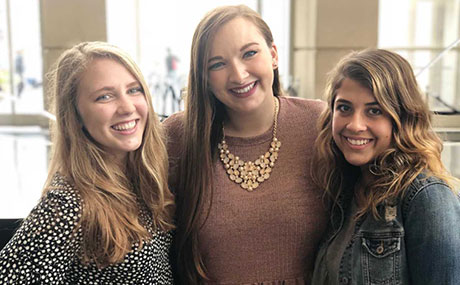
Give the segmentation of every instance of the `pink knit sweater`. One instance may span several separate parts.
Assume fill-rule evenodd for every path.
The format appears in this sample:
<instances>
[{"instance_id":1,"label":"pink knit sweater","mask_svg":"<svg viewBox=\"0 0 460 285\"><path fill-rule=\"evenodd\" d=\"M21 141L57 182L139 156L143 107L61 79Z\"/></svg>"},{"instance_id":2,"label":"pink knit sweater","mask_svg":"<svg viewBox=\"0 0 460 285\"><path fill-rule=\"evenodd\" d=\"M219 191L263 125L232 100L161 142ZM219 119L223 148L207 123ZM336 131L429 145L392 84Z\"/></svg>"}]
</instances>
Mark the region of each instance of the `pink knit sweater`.
<instances>
[{"instance_id":1,"label":"pink knit sweater","mask_svg":"<svg viewBox=\"0 0 460 285\"><path fill-rule=\"evenodd\" d=\"M230 180L220 160L215 162L214 185L212 207L207 220L199 235L199 244L205 265L214 284L308 284L311 277L316 251L327 222L327 214L322 202L322 193L312 185L310 174L310 163L314 141L317 135L316 122L320 112L325 106L324 102L281 96L277 136L282 143L277 161L272 172L271 177L252 192L248 192ZM268 150L272 137L272 129L263 134L252 138L225 137L230 151L245 161L254 160ZM182 113L172 116L164 122L168 137L168 150L171 162L172 178L180 155L181 119Z\"/></svg>"}]
</instances>

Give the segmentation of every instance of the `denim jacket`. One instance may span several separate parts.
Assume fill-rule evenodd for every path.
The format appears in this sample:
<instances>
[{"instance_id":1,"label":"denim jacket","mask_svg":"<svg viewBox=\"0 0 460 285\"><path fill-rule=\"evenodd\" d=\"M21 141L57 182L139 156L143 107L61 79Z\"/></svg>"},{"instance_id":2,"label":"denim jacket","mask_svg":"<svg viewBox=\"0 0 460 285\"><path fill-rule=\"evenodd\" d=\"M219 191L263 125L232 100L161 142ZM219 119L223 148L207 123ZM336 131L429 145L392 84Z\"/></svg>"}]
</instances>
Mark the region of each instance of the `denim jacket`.
<instances>
[{"instance_id":1,"label":"denim jacket","mask_svg":"<svg viewBox=\"0 0 460 285\"><path fill-rule=\"evenodd\" d=\"M422 173L411 184L403 198L398 200L392 205L388 204L379 207L379 213L382 219L377 220L370 214L363 217L356 222L351 240L342 240L347 244L339 266L338 278L334 284L410 284L439 285L460 284L460 200L444 182L434 177L426 177ZM345 216L351 208L352 193L343 194L337 206L332 210L331 223L317 256L312 284L322 284L328 275L325 265L327 249L331 242L342 229Z\"/></svg>"}]
</instances>

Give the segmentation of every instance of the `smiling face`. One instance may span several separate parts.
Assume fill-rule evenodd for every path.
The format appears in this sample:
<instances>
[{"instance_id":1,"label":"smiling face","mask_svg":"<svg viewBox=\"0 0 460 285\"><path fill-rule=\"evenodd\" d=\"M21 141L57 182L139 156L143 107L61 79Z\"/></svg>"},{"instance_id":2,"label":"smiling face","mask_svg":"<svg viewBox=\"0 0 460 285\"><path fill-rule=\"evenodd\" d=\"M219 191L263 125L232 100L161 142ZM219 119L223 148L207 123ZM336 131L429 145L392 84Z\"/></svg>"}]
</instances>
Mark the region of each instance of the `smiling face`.
<instances>
[{"instance_id":1,"label":"smiling face","mask_svg":"<svg viewBox=\"0 0 460 285\"><path fill-rule=\"evenodd\" d=\"M114 155L121 160L125 158L128 152L133 151L139 148L142 142L148 111L148 106L141 85L138 81L123 65L112 59L98 58L92 61L82 76L77 89L77 107L84 126L93 139L101 145L105 150Z\"/></svg>"},{"instance_id":2,"label":"smiling face","mask_svg":"<svg viewBox=\"0 0 460 285\"><path fill-rule=\"evenodd\" d=\"M247 19L239 17L232 20L222 26L216 33L213 40L208 62L209 74L209 84L213 93L226 107L229 114L236 113L245 113L263 109L266 107L272 109L273 99L273 93L272 88L274 77L273 71L277 66L277 54L276 45L268 46L264 38L256 26Z\"/></svg>"},{"instance_id":3,"label":"smiling face","mask_svg":"<svg viewBox=\"0 0 460 285\"><path fill-rule=\"evenodd\" d=\"M332 133L334 141L343 154L346 160L351 164L357 166L364 166L370 163L381 153L390 147L392 138L392 123L390 117L385 113L377 102L371 90L362 86L356 81L345 78L342 83L340 88L337 89L334 101L334 106L332 122Z\"/></svg>"}]
</instances>

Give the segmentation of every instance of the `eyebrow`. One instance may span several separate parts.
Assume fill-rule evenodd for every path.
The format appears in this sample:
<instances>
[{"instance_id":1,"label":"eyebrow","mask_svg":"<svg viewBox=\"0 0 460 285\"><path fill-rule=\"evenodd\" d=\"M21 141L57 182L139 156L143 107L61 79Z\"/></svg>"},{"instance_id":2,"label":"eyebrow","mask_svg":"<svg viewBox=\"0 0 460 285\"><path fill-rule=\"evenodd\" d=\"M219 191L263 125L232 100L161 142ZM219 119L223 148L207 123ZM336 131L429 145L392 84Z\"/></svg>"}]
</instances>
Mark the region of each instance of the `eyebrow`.
<instances>
[{"instance_id":1,"label":"eyebrow","mask_svg":"<svg viewBox=\"0 0 460 285\"><path fill-rule=\"evenodd\" d=\"M351 104L353 103L349 101L344 99L338 99L334 102L338 103L336 102ZM380 104L376 101L372 101L374 102L365 103L365 106L373 106L378 105Z\"/></svg>"},{"instance_id":2,"label":"eyebrow","mask_svg":"<svg viewBox=\"0 0 460 285\"><path fill-rule=\"evenodd\" d=\"M103 87L98 89L90 93L92 95L94 95L100 93L102 91L113 91L116 89L113 87L109 86L105 86ZM139 81L135 80L126 85L127 88L130 88L137 85L141 85Z\"/></svg>"},{"instance_id":3,"label":"eyebrow","mask_svg":"<svg viewBox=\"0 0 460 285\"><path fill-rule=\"evenodd\" d=\"M92 95L95 95L101 92L102 91L112 91L116 88L110 87L104 86L106 87L103 87L93 91L94 92L89 93Z\"/></svg>"},{"instance_id":4,"label":"eyebrow","mask_svg":"<svg viewBox=\"0 0 460 285\"><path fill-rule=\"evenodd\" d=\"M240 52L253 45L259 45L259 43L255 42L251 42L249 43L248 43L244 45L240 48ZM213 62L211 61L221 60L224 58L221 56L217 56L210 58L208 61L208 63Z\"/></svg>"}]
</instances>

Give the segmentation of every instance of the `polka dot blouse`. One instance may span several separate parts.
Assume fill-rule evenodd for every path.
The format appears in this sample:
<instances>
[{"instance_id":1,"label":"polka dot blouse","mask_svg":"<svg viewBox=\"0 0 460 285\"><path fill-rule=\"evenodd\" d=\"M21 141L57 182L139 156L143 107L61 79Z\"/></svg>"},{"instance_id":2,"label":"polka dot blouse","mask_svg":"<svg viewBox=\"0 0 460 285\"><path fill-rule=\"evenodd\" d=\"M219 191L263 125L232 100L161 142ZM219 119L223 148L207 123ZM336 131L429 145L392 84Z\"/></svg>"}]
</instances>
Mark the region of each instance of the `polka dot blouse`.
<instances>
[{"instance_id":1,"label":"polka dot blouse","mask_svg":"<svg viewBox=\"0 0 460 285\"><path fill-rule=\"evenodd\" d=\"M133 244L133 250L127 254L122 262L99 270L94 264L84 265L80 262L77 254L81 247L82 236L81 229L77 227L81 211L81 201L74 187L67 182L61 175L56 174L51 185L53 189L44 196L23 223L10 241L0 253L0 284L160 284L172 284L172 276L168 253L171 241L171 234L159 231L153 233L153 238L143 246L141 250L136 249L137 244ZM153 225L151 217L146 211L141 211L141 220L146 222L146 226L152 234Z\"/></svg>"}]
</instances>

